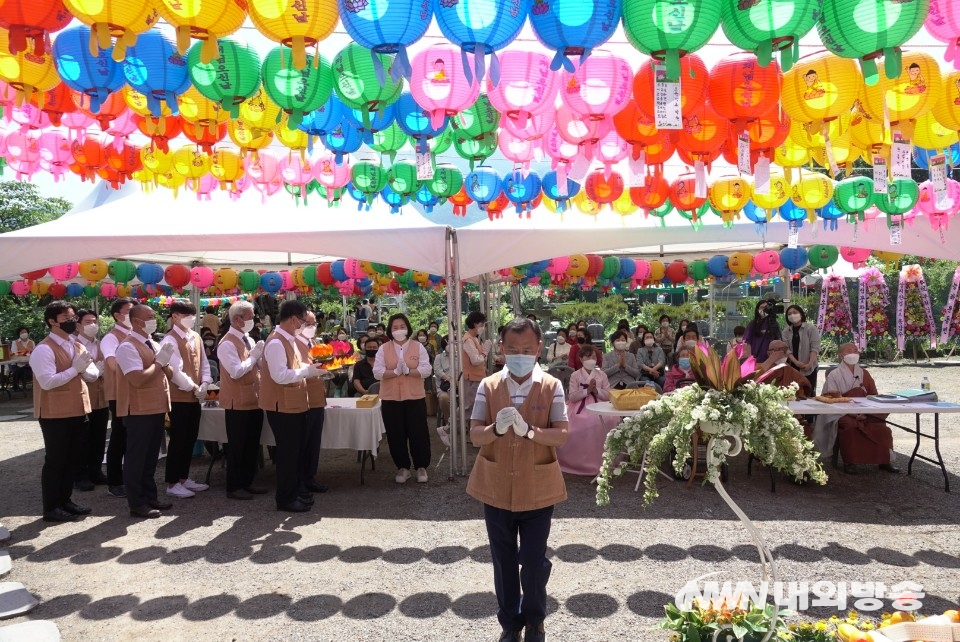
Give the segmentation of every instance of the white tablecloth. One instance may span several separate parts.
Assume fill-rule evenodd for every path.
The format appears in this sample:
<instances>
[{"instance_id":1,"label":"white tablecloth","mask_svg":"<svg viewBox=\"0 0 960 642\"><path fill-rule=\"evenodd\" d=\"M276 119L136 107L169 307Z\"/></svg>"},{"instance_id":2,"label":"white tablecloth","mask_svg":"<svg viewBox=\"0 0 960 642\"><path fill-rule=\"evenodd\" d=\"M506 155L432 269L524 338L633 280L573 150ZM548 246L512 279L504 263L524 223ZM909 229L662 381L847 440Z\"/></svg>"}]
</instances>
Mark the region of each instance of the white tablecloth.
<instances>
[{"instance_id":1,"label":"white tablecloth","mask_svg":"<svg viewBox=\"0 0 960 642\"><path fill-rule=\"evenodd\" d=\"M587 405L586 408L589 412L602 416L623 417L631 417L640 413L640 410L619 410L613 407L612 403L608 401L606 402L599 402Z\"/></svg>"},{"instance_id":2,"label":"white tablecloth","mask_svg":"<svg viewBox=\"0 0 960 642\"><path fill-rule=\"evenodd\" d=\"M366 450L376 457L379 443L385 431L379 403L373 408L356 408L356 398L334 398L329 400L325 409L324 426L321 444L321 449L349 449L361 451ZM224 409L218 407L214 408L203 407L202 412L198 440L227 443ZM261 434L261 445L275 445L274 437L264 412L264 422Z\"/></svg>"}]
</instances>

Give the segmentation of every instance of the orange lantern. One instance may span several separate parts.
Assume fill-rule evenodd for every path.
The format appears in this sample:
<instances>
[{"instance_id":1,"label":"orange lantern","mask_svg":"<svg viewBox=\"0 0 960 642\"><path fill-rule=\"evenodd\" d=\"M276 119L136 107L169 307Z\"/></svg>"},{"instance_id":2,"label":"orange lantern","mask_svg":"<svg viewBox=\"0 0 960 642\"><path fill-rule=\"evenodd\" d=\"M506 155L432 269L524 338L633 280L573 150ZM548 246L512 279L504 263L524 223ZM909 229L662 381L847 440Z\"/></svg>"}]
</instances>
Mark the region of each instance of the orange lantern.
<instances>
[{"instance_id":1,"label":"orange lantern","mask_svg":"<svg viewBox=\"0 0 960 642\"><path fill-rule=\"evenodd\" d=\"M853 59L839 57L823 51L801 57L795 66L783 75L781 98L783 110L793 119L800 122L810 131L821 131L823 122L829 122L848 112L857 98L863 81L858 65Z\"/></svg>"},{"instance_id":2,"label":"orange lantern","mask_svg":"<svg viewBox=\"0 0 960 642\"><path fill-rule=\"evenodd\" d=\"M230 35L240 28L246 18L246 2L242 0L160 0L157 9L164 20L176 29L177 45L180 55L186 55L192 37L204 42L200 54L201 62L208 63L218 56L217 39Z\"/></svg>"},{"instance_id":3,"label":"orange lantern","mask_svg":"<svg viewBox=\"0 0 960 642\"><path fill-rule=\"evenodd\" d=\"M707 69L701 58L696 53L688 53L680 58L680 90L681 115L685 116L689 115L695 106L706 100L708 78ZM655 114L655 63L654 59L649 59L642 64L634 79L633 85L634 99L639 108L644 112L651 115Z\"/></svg>"},{"instance_id":4,"label":"orange lantern","mask_svg":"<svg viewBox=\"0 0 960 642\"><path fill-rule=\"evenodd\" d=\"M212 153L212 146L225 138L227 134L227 125L223 124L215 125L212 130L207 126L199 126L192 122L183 122L183 134L189 140L201 146L204 151L208 153Z\"/></svg>"},{"instance_id":5,"label":"orange lantern","mask_svg":"<svg viewBox=\"0 0 960 642\"><path fill-rule=\"evenodd\" d=\"M654 118L639 108L636 102L630 101L626 107L615 115L613 119L614 128L623 140L632 147L632 159L638 160L642 151L646 154L646 162L653 164L662 164L672 155L675 148L677 132L669 130L660 131L656 128ZM651 156L659 158L668 148L670 152L660 161L650 161Z\"/></svg>"},{"instance_id":6,"label":"orange lantern","mask_svg":"<svg viewBox=\"0 0 960 642\"><path fill-rule=\"evenodd\" d=\"M585 186L585 194L591 200L601 205L607 205L611 204L619 198L624 192L624 182L622 176L617 172L611 172L608 177L604 171L599 171L590 172L586 179Z\"/></svg>"},{"instance_id":7,"label":"orange lantern","mask_svg":"<svg viewBox=\"0 0 960 642\"><path fill-rule=\"evenodd\" d=\"M657 209L662 206L668 199L670 192L670 184L658 173L654 173L645 175L644 185L630 188L629 193L632 202L643 209L646 214L649 210Z\"/></svg>"},{"instance_id":8,"label":"orange lantern","mask_svg":"<svg viewBox=\"0 0 960 642\"><path fill-rule=\"evenodd\" d=\"M259 32L272 41L291 48L293 66L297 69L303 69L307 63L306 47L315 45L329 36L337 25L339 14L336 0L301 0L284 2L276 0L249 0L247 3L249 16Z\"/></svg>"},{"instance_id":9,"label":"orange lantern","mask_svg":"<svg viewBox=\"0 0 960 642\"><path fill-rule=\"evenodd\" d=\"M698 218L698 211L703 206L707 199L703 197L696 196L696 183L695 174L687 173L681 175L670 184L669 199L674 208L680 211L689 212L693 221L696 222Z\"/></svg>"},{"instance_id":10,"label":"orange lantern","mask_svg":"<svg viewBox=\"0 0 960 642\"><path fill-rule=\"evenodd\" d=\"M73 141L72 150L74 159L79 167L81 175L93 181L98 169L107 165L107 147L104 136L96 134L89 134L81 140Z\"/></svg>"},{"instance_id":11,"label":"orange lantern","mask_svg":"<svg viewBox=\"0 0 960 642\"><path fill-rule=\"evenodd\" d=\"M679 133L677 145L679 149L687 152L693 159L705 158L715 154L719 155L719 149L727 139L730 125L728 121L715 110L709 102L704 102L694 108L690 116L683 118L683 128Z\"/></svg>"},{"instance_id":12,"label":"orange lantern","mask_svg":"<svg viewBox=\"0 0 960 642\"><path fill-rule=\"evenodd\" d=\"M164 151L169 151L169 140L179 135L183 129L183 122L179 116L163 116L156 118L149 116L135 115L134 120L138 129L142 134L150 138L152 145Z\"/></svg>"},{"instance_id":13,"label":"orange lantern","mask_svg":"<svg viewBox=\"0 0 960 642\"><path fill-rule=\"evenodd\" d=\"M24 52L38 56L46 54L50 35L66 27L71 21L73 16L65 8L62 0L0 0L0 27L9 31L9 53L14 55Z\"/></svg>"},{"instance_id":14,"label":"orange lantern","mask_svg":"<svg viewBox=\"0 0 960 642\"><path fill-rule=\"evenodd\" d=\"M711 71L708 82L710 101L717 113L731 121L734 131L742 131L748 122L752 121L778 107L781 92L780 87L781 78L779 65L775 60L764 67L759 65L757 58L753 53L740 52L723 58Z\"/></svg>"},{"instance_id":15,"label":"orange lantern","mask_svg":"<svg viewBox=\"0 0 960 642\"><path fill-rule=\"evenodd\" d=\"M940 85L932 111L937 122L944 127L955 132L960 132L960 71L953 71L945 76Z\"/></svg>"},{"instance_id":16,"label":"orange lantern","mask_svg":"<svg viewBox=\"0 0 960 642\"><path fill-rule=\"evenodd\" d=\"M864 87L863 98L863 109L876 120L884 121L884 106L888 115L891 128L902 132L907 139L912 138L916 119L931 109L938 93L936 89L942 85L942 78L938 64L931 56L922 52L912 51L902 53L902 68L904 73L900 73L898 78L888 78L883 67L879 71L880 80L876 85Z\"/></svg>"},{"instance_id":17,"label":"orange lantern","mask_svg":"<svg viewBox=\"0 0 960 642\"><path fill-rule=\"evenodd\" d=\"M453 216L466 216L467 212L467 206L473 203L473 201L466 192L465 186L461 186L460 190L455 194L447 199L453 206Z\"/></svg>"},{"instance_id":18,"label":"orange lantern","mask_svg":"<svg viewBox=\"0 0 960 642\"><path fill-rule=\"evenodd\" d=\"M128 179L137 171L143 167L141 152L141 147L124 142L118 149L116 145L111 145L107 146L107 166L118 174L121 183Z\"/></svg>"},{"instance_id":19,"label":"orange lantern","mask_svg":"<svg viewBox=\"0 0 960 642\"><path fill-rule=\"evenodd\" d=\"M90 51L93 56L98 55L98 50L106 50L113 46L112 58L118 62L124 61L127 47L132 46L136 43L137 35L150 29L158 20L159 16L154 2L131 0L65 0L64 5L76 18L91 28L90 39Z\"/></svg>"},{"instance_id":20,"label":"orange lantern","mask_svg":"<svg viewBox=\"0 0 960 642\"><path fill-rule=\"evenodd\" d=\"M82 112L99 123L101 130L106 131L110 126L111 122L125 112L128 108L122 91L117 91L108 95L107 99L101 103L99 111L95 113L91 109L91 97L84 93L71 90L74 102L80 110Z\"/></svg>"},{"instance_id":21,"label":"orange lantern","mask_svg":"<svg viewBox=\"0 0 960 642\"><path fill-rule=\"evenodd\" d=\"M30 99L31 104L35 105L48 116L52 125L56 127L60 126L63 115L77 110L70 88L62 82L50 90L40 93L34 94Z\"/></svg>"}]
</instances>

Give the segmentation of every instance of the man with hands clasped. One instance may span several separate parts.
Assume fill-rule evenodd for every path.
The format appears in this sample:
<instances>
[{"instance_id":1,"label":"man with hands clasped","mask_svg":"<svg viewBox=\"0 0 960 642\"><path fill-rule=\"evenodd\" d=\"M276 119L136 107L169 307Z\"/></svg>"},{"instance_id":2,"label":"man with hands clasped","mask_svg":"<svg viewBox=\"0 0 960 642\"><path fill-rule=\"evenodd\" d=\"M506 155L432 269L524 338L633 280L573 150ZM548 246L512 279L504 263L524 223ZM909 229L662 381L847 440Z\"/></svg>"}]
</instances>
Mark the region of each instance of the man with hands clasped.
<instances>
[{"instance_id":1,"label":"man with hands clasped","mask_svg":"<svg viewBox=\"0 0 960 642\"><path fill-rule=\"evenodd\" d=\"M479 388L471 419L471 440L480 450L467 486L467 493L484 504L484 514L493 564L501 642L540 642L545 639L546 589L552 566L545 554L554 505L568 497L556 454L556 447L566 443L568 426L564 394L560 382L539 368L536 361L542 350L542 331L536 323L524 318L516 318L504 327L501 338L506 364L503 370L485 378Z\"/></svg>"}]
</instances>

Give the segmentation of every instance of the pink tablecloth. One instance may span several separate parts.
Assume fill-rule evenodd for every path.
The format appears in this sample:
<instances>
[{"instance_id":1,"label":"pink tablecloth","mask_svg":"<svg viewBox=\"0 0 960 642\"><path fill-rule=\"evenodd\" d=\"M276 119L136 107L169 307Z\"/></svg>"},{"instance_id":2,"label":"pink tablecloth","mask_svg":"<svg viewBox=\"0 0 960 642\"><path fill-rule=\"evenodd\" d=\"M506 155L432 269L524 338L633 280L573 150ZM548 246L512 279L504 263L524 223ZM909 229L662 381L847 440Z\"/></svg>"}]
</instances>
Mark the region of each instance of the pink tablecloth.
<instances>
[{"instance_id":1,"label":"pink tablecloth","mask_svg":"<svg viewBox=\"0 0 960 642\"><path fill-rule=\"evenodd\" d=\"M617 418L604 418L587 410L585 406L580 410L581 402L574 402L567 405L569 426L567 442L556 451L561 470L566 473L595 477L599 472L602 464L605 440L609 431L617 422Z\"/></svg>"}]
</instances>

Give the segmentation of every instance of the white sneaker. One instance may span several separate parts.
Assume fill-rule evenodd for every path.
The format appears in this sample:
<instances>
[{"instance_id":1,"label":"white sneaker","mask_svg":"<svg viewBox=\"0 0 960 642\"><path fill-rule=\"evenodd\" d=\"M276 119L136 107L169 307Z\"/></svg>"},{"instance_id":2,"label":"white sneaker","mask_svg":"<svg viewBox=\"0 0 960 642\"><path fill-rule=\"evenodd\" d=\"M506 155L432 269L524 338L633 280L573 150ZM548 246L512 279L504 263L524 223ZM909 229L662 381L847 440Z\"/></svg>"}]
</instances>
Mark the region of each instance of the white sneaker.
<instances>
[{"instance_id":1,"label":"white sneaker","mask_svg":"<svg viewBox=\"0 0 960 642\"><path fill-rule=\"evenodd\" d=\"M206 484L200 483L195 481L191 479L187 479L187 480L181 483L182 487L190 491L197 492L201 492L206 490L210 487Z\"/></svg>"},{"instance_id":2,"label":"white sneaker","mask_svg":"<svg viewBox=\"0 0 960 642\"><path fill-rule=\"evenodd\" d=\"M395 478L396 483L402 484L409 480L411 476L410 470L405 468L399 470Z\"/></svg>"},{"instance_id":3,"label":"white sneaker","mask_svg":"<svg viewBox=\"0 0 960 642\"><path fill-rule=\"evenodd\" d=\"M166 493L167 495L176 497L181 498L187 498L194 497L196 494L179 483L174 485L167 488Z\"/></svg>"},{"instance_id":4,"label":"white sneaker","mask_svg":"<svg viewBox=\"0 0 960 642\"><path fill-rule=\"evenodd\" d=\"M424 483L428 482L428 477L427 472L425 468L418 468L417 471L417 483Z\"/></svg>"}]
</instances>

